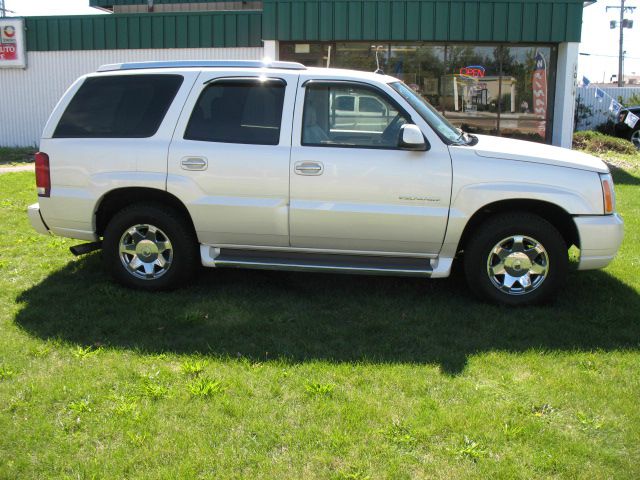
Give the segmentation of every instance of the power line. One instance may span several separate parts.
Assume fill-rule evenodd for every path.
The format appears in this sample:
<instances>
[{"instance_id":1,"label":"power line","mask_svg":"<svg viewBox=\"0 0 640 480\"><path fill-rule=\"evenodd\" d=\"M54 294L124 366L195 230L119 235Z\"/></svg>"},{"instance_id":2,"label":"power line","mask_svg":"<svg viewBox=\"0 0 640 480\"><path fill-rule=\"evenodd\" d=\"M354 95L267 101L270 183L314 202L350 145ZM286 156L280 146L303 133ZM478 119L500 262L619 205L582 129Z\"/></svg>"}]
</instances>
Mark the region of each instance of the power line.
<instances>
[{"instance_id":1,"label":"power line","mask_svg":"<svg viewBox=\"0 0 640 480\"><path fill-rule=\"evenodd\" d=\"M611 58L618 58L618 55L609 55L601 54L583 53L579 53L579 55L584 56L604 57ZM640 57L633 57L625 55L624 56L625 59L640 60Z\"/></svg>"},{"instance_id":2,"label":"power line","mask_svg":"<svg viewBox=\"0 0 640 480\"><path fill-rule=\"evenodd\" d=\"M619 35L619 64L618 83L618 87L623 87L624 83L624 28L632 28L634 22L625 20L624 16L627 11L633 13L636 7L625 6L625 0L620 0L620 6L607 6L606 11L613 9L620 9L620 19L618 24L620 32ZM611 22L612 28L615 28L616 22Z\"/></svg>"}]
</instances>

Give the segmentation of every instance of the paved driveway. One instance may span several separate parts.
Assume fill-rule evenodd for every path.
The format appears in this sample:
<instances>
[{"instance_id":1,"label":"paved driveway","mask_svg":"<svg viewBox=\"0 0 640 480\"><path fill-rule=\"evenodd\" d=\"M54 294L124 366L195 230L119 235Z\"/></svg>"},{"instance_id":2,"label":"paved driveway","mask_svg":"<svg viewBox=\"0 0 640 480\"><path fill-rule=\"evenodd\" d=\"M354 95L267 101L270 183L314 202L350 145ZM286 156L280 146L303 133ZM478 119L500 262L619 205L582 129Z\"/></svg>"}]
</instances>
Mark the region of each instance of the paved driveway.
<instances>
[{"instance_id":1,"label":"paved driveway","mask_svg":"<svg viewBox=\"0 0 640 480\"><path fill-rule=\"evenodd\" d=\"M0 174L12 172L30 171L34 171L35 168L33 163L24 165L16 166L4 166L0 165Z\"/></svg>"}]
</instances>

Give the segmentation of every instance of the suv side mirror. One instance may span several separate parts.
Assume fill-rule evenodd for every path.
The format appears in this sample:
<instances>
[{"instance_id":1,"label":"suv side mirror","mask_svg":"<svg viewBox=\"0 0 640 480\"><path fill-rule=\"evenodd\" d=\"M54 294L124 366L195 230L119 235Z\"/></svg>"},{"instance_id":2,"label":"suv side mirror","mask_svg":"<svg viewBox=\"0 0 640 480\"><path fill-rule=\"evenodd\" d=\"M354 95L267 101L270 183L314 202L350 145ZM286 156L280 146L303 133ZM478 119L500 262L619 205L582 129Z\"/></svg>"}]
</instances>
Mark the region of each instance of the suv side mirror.
<instances>
[{"instance_id":1,"label":"suv side mirror","mask_svg":"<svg viewBox=\"0 0 640 480\"><path fill-rule=\"evenodd\" d=\"M420 129L417 125L410 124L406 124L401 127L400 136L399 147L403 149L415 151L428 151L428 144L423 135Z\"/></svg>"}]
</instances>

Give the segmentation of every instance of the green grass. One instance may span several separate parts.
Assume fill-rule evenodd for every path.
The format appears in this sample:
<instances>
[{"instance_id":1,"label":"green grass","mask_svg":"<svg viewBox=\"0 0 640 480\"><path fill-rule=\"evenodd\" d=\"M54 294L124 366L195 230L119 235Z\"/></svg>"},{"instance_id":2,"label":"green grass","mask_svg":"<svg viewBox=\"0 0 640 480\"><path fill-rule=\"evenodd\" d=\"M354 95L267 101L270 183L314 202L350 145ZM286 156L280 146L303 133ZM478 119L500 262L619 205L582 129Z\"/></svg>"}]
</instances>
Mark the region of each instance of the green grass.
<instances>
[{"instance_id":1,"label":"green grass","mask_svg":"<svg viewBox=\"0 0 640 480\"><path fill-rule=\"evenodd\" d=\"M459 272L445 281L256 271L208 270L193 284L173 293L141 293L119 288L104 275L98 253L77 260L66 250L74 241L37 235L28 225L24 208L35 199L32 173L0 174L0 479L8 478L211 478L333 479L498 478L636 479L640 477L640 225L640 164L632 157L627 170L616 170L619 209L626 220L626 239L619 257L604 271L573 273L556 305L516 310L477 303L468 293Z\"/></svg>"},{"instance_id":2,"label":"green grass","mask_svg":"<svg viewBox=\"0 0 640 480\"><path fill-rule=\"evenodd\" d=\"M33 156L37 149L35 148L22 148L4 147L0 147L0 166L14 166L32 162L34 161Z\"/></svg>"}]
</instances>

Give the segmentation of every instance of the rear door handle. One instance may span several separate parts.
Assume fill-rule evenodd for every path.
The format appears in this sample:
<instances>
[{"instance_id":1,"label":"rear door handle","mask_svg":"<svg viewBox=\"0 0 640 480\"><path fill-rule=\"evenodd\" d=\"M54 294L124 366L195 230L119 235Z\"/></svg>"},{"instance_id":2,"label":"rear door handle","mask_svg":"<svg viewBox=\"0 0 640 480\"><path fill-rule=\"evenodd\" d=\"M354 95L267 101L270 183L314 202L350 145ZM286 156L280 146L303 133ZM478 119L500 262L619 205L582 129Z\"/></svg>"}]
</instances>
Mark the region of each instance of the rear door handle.
<instances>
[{"instance_id":1,"label":"rear door handle","mask_svg":"<svg viewBox=\"0 0 640 480\"><path fill-rule=\"evenodd\" d=\"M299 175L314 176L322 175L324 169L323 164L319 162L306 161L295 162L294 167L295 173Z\"/></svg>"},{"instance_id":2,"label":"rear door handle","mask_svg":"<svg viewBox=\"0 0 640 480\"><path fill-rule=\"evenodd\" d=\"M206 159L202 157L186 157L181 160L181 167L182 169L191 171L206 170L208 166L208 163Z\"/></svg>"}]
</instances>

